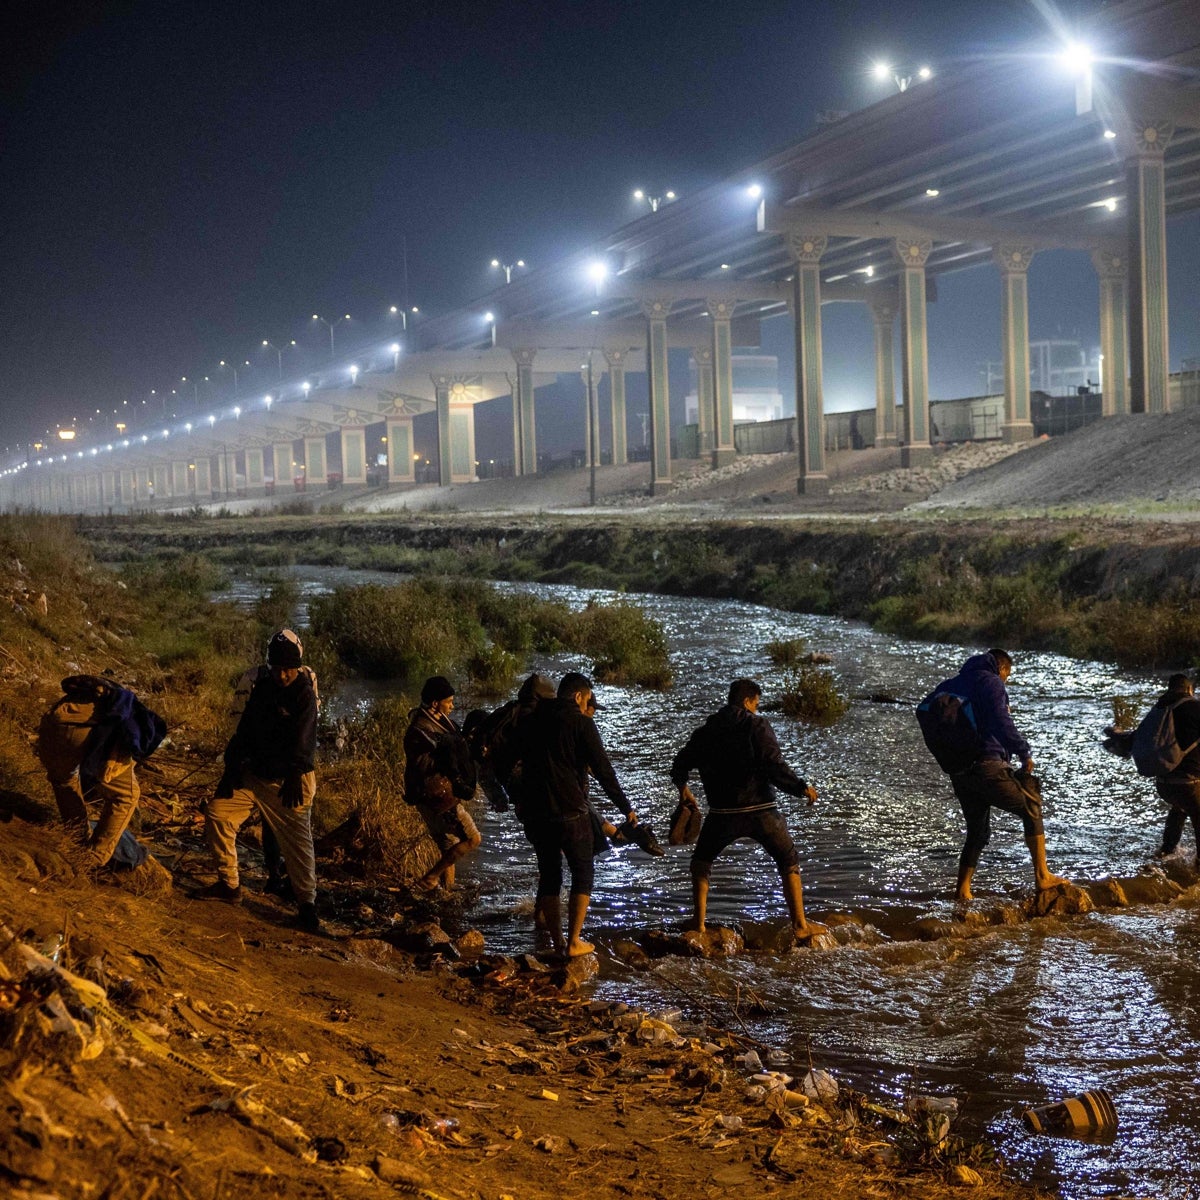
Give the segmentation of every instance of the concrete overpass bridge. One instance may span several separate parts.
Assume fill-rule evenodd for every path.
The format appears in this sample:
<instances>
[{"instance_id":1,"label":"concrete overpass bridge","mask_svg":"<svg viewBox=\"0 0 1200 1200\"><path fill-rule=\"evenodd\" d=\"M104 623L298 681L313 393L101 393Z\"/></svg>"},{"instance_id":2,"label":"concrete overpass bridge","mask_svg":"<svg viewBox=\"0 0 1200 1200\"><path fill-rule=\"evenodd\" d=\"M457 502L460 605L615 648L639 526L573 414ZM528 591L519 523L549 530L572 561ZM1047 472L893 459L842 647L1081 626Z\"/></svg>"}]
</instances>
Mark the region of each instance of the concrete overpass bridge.
<instances>
[{"instance_id":1,"label":"concrete overpass bridge","mask_svg":"<svg viewBox=\"0 0 1200 1200\"><path fill-rule=\"evenodd\" d=\"M412 418L436 413L438 479L456 483L474 478L474 407L485 400L511 396L514 470L521 475L537 471L536 389L585 363L607 378L615 463L626 462L625 378L630 371L646 374L650 401L650 490L671 487L668 349L687 347L697 366L702 447L716 466L733 457L733 348L758 345L761 321L786 316L795 328L799 491L826 489L820 311L826 303L865 304L873 317L877 445L900 445L901 462L913 466L931 457L926 314L940 275L989 262L999 276L1005 389L1002 435L1013 442L1032 437L1029 386L1028 270L1036 254L1055 249L1085 250L1094 264L1100 309L1105 414L1168 410L1166 218L1200 208L1200 57L1193 0L1127 0L1097 13L1089 37L1099 57L1081 77L1068 79L1046 60L1007 58L951 71L838 121L725 181L648 214L580 253L523 274L476 305L427 321L409 333L391 372L365 373L354 385L285 392L266 410L70 452L3 477L6 502L72 510L221 495L239 475L250 492L296 468L314 480L324 475L325 438L338 433L345 482L366 483L366 427L385 423L390 482L414 483ZM894 348L899 340L901 370L895 379Z\"/></svg>"}]
</instances>

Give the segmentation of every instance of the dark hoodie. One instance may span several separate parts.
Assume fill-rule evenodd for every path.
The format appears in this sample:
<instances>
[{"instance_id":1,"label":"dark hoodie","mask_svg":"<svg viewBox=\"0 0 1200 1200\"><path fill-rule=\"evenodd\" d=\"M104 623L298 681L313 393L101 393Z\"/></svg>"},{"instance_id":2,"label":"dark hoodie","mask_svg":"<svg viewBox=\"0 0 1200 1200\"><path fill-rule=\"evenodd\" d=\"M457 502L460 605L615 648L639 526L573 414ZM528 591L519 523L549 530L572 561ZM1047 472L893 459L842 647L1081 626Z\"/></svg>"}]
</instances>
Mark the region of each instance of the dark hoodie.
<instances>
[{"instance_id":1,"label":"dark hoodie","mask_svg":"<svg viewBox=\"0 0 1200 1200\"><path fill-rule=\"evenodd\" d=\"M1010 714L1007 691L1001 678L996 660L990 652L971 656L963 665L958 675L939 684L933 694L948 692L970 701L983 743L982 759L998 759L1007 763L1014 755L1024 761L1032 757L1030 745L1016 728Z\"/></svg>"},{"instance_id":2,"label":"dark hoodie","mask_svg":"<svg viewBox=\"0 0 1200 1200\"><path fill-rule=\"evenodd\" d=\"M739 705L727 704L694 731L673 762L670 775L677 788L685 786L691 769L698 769L710 810L730 811L767 808L776 802L775 787L798 798L804 795L807 785L784 761L769 721Z\"/></svg>"}]
</instances>

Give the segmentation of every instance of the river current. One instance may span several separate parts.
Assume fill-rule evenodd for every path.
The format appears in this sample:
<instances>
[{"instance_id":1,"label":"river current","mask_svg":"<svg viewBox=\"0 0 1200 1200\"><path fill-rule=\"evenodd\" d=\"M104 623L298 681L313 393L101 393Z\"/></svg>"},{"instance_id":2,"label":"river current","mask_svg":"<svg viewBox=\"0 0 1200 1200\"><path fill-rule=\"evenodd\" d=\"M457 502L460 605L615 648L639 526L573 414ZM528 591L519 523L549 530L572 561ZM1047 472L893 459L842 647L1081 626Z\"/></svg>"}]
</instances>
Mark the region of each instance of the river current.
<instances>
[{"instance_id":1,"label":"river current","mask_svg":"<svg viewBox=\"0 0 1200 1200\"><path fill-rule=\"evenodd\" d=\"M853 911L867 922L865 933L833 950L747 955L725 961L661 960L646 974L607 960L596 994L745 1027L799 1065L809 1059L876 1096L927 1092L958 1097L962 1132L987 1132L1022 1176L1072 1196L1193 1196L1200 1178L1200 1010L1198 897L1189 892L1170 907L1139 907L997 927L980 936L917 942L887 936L921 916L948 917L963 829L961 814L946 780L922 745L911 707L979 647L921 643L883 635L856 621L788 613L737 601L635 595L666 628L676 683L668 693L598 686L598 724L624 789L663 840L676 795L666 775L673 755L695 726L722 704L731 678L751 675L764 685L764 708L778 695L779 676L763 651L766 643L796 636L832 658L830 666L852 705L832 727L815 729L769 713L785 757L820 792L817 806L780 798L801 857L807 915ZM1158 846L1166 807L1129 765L1103 753L1098 740L1116 694L1147 704L1162 686L1154 677L1053 654L1019 653L1008 686L1015 720L1031 742L1043 789L1050 868L1082 880L1137 874ZM687 846L655 859L629 847L600 858L587 931L594 941L610 945L627 931L682 924L691 906ZM513 816L479 813L485 847L459 871L481 890L474 918L494 951L530 949L535 865ZM713 868L709 924L780 920L786 916L773 864L756 845L739 842ZM1033 1137L1021 1125L1020 1110L1096 1087L1111 1093L1121 1122L1115 1139L1106 1143ZM1027 897L1033 879L1018 820L995 812L992 838L975 877L976 899L983 908ZM391 574L296 567L304 598L346 583L397 581ZM597 590L502 584L581 605ZM369 689L351 684L326 703L343 709L369 700ZM588 665L564 655L532 664L553 676ZM237 581L235 599L258 594L260 582ZM747 997L763 1001L770 1015L748 1015Z\"/></svg>"}]
</instances>

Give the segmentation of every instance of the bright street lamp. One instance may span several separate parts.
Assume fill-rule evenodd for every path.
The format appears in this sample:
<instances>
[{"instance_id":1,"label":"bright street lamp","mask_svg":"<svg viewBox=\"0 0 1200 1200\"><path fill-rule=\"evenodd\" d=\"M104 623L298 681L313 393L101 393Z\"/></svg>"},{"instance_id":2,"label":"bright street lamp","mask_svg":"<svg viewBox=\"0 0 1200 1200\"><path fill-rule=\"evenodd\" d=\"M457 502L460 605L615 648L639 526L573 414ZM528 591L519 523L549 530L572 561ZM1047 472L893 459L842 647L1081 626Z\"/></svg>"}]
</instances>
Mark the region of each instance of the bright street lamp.
<instances>
[{"instance_id":1,"label":"bright street lamp","mask_svg":"<svg viewBox=\"0 0 1200 1200\"><path fill-rule=\"evenodd\" d=\"M334 330L335 326L343 321L347 321L351 319L349 313L331 322L314 313L312 319L326 325L329 331L331 354L331 361L335 355Z\"/></svg>"},{"instance_id":2,"label":"bright street lamp","mask_svg":"<svg viewBox=\"0 0 1200 1200\"><path fill-rule=\"evenodd\" d=\"M264 397L264 403L267 410L270 411L273 401L273 397L269 394Z\"/></svg>"},{"instance_id":3,"label":"bright street lamp","mask_svg":"<svg viewBox=\"0 0 1200 1200\"><path fill-rule=\"evenodd\" d=\"M312 386L311 381L305 380L301 386L306 399L311 391Z\"/></svg>"},{"instance_id":4,"label":"bright street lamp","mask_svg":"<svg viewBox=\"0 0 1200 1200\"><path fill-rule=\"evenodd\" d=\"M526 268L526 262L522 259L518 259L515 263L509 264L504 263L497 258L493 258L490 265L494 269L500 269L504 271L506 283L510 285L513 271L518 268Z\"/></svg>"},{"instance_id":5,"label":"bright street lamp","mask_svg":"<svg viewBox=\"0 0 1200 1200\"><path fill-rule=\"evenodd\" d=\"M282 349L269 341L264 339L261 343L262 347L271 349L275 351L277 355L278 379L282 381ZM293 338L287 345L294 347L296 343ZM331 355L332 353L332 329L331 331Z\"/></svg>"},{"instance_id":6,"label":"bright street lamp","mask_svg":"<svg viewBox=\"0 0 1200 1200\"><path fill-rule=\"evenodd\" d=\"M604 281L606 280L608 273L608 267L606 263L601 260L594 260L587 266L587 275L595 287L596 294L600 295Z\"/></svg>"},{"instance_id":7,"label":"bright street lamp","mask_svg":"<svg viewBox=\"0 0 1200 1200\"><path fill-rule=\"evenodd\" d=\"M394 343L390 346L390 350L393 356L393 368L394 372L398 371L398 361L401 350L399 343Z\"/></svg>"},{"instance_id":8,"label":"bright street lamp","mask_svg":"<svg viewBox=\"0 0 1200 1200\"><path fill-rule=\"evenodd\" d=\"M489 311L484 314L484 321L490 326L490 340L493 347L496 345L496 318L493 312Z\"/></svg>"},{"instance_id":9,"label":"bright street lamp","mask_svg":"<svg viewBox=\"0 0 1200 1200\"><path fill-rule=\"evenodd\" d=\"M359 372L359 366L356 364L350 366L349 370L352 382L352 386L357 386L357 379Z\"/></svg>"},{"instance_id":10,"label":"bright street lamp","mask_svg":"<svg viewBox=\"0 0 1200 1200\"><path fill-rule=\"evenodd\" d=\"M649 195L639 188L633 192L633 197L636 201L648 203L652 212L657 212L661 205L676 199L676 193L672 190L668 190L660 196Z\"/></svg>"},{"instance_id":11,"label":"bright street lamp","mask_svg":"<svg viewBox=\"0 0 1200 1200\"><path fill-rule=\"evenodd\" d=\"M926 81L932 78L934 71L927 65L921 65L915 68L911 67L895 67L887 62L879 61L872 66L872 73L876 79L883 80L891 78L900 92L906 91L914 80Z\"/></svg>"},{"instance_id":12,"label":"bright street lamp","mask_svg":"<svg viewBox=\"0 0 1200 1200\"><path fill-rule=\"evenodd\" d=\"M234 384L234 390L233 394L235 399L237 398L239 385L238 372L238 367L227 364L223 359L219 363L220 368L232 370ZM249 360L244 360L242 366L250 366Z\"/></svg>"},{"instance_id":13,"label":"bright street lamp","mask_svg":"<svg viewBox=\"0 0 1200 1200\"><path fill-rule=\"evenodd\" d=\"M409 314L418 315L420 310L417 306L412 306L406 310L395 305L389 306L389 315L393 316L397 316L401 319L403 331L407 334L407 318Z\"/></svg>"}]
</instances>

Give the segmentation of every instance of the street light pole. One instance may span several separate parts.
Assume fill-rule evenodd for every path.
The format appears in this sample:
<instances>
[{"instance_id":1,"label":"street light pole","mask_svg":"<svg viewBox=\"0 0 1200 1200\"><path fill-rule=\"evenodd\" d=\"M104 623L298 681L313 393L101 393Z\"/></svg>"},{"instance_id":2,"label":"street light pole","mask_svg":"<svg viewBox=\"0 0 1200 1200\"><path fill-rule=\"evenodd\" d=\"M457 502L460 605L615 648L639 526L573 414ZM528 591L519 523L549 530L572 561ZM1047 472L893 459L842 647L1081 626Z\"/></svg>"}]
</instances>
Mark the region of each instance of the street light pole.
<instances>
[{"instance_id":1,"label":"street light pole","mask_svg":"<svg viewBox=\"0 0 1200 1200\"><path fill-rule=\"evenodd\" d=\"M329 330L330 344L330 358L333 359L335 355L335 347L334 330L335 326L343 321L347 321L351 319L349 314L346 314L331 323L317 314L313 314L313 320L325 324Z\"/></svg>"},{"instance_id":2,"label":"street light pole","mask_svg":"<svg viewBox=\"0 0 1200 1200\"><path fill-rule=\"evenodd\" d=\"M653 212L657 212L661 205L676 199L676 193L672 190L668 190L660 196L649 195L639 188L633 192L633 197L637 202L646 201Z\"/></svg>"},{"instance_id":3,"label":"street light pole","mask_svg":"<svg viewBox=\"0 0 1200 1200\"><path fill-rule=\"evenodd\" d=\"M261 343L262 347L271 349L275 351L277 355L278 381L282 383L282 349L264 338ZM294 339L287 343L291 346L297 345ZM331 358L332 356L332 326L331 328Z\"/></svg>"},{"instance_id":4,"label":"street light pole","mask_svg":"<svg viewBox=\"0 0 1200 1200\"><path fill-rule=\"evenodd\" d=\"M498 258L493 258L490 264L493 269L500 269L504 271L506 283L510 285L513 271L518 268L525 268L527 263L522 259L518 259L515 263L509 264L501 262Z\"/></svg>"},{"instance_id":5,"label":"street light pole","mask_svg":"<svg viewBox=\"0 0 1200 1200\"><path fill-rule=\"evenodd\" d=\"M926 81L932 78L933 73L931 68L927 65L922 65L916 68L908 67L896 67L886 62L876 62L873 67L873 73L876 79L885 80L890 77L900 92L905 92L915 79Z\"/></svg>"}]
</instances>

